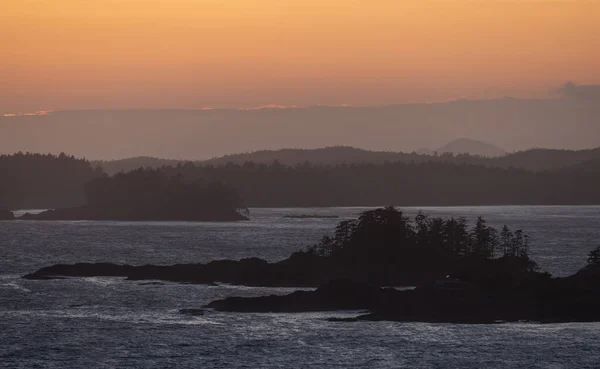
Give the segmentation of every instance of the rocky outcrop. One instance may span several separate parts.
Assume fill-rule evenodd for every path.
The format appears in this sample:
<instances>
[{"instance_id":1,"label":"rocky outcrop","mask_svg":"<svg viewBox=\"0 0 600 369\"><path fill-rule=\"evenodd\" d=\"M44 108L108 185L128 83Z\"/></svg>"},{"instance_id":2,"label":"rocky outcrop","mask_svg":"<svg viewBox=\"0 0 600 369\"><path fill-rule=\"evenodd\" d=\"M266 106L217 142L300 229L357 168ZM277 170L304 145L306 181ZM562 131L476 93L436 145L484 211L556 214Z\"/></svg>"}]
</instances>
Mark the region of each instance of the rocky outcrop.
<instances>
[{"instance_id":1,"label":"rocky outcrop","mask_svg":"<svg viewBox=\"0 0 600 369\"><path fill-rule=\"evenodd\" d=\"M398 290L391 288L379 288L382 284L369 282L368 275L355 270L352 278L339 279L332 276L344 269L326 271L327 264L323 258L303 254L294 256L278 263L270 263L258 258L215 261L205 264L181 264L169 266L146 265L142 266L120 265L108 263L57 265L41 269L24 277L30 279L50 279L68 276L118 276L133 280L165 280L177 282L211 284L215 282L260 286L319 286L315 291L297 291L284 296L267 296L250 298L230 297L212 302L205 307L220 311L243 312L295 312L349 310L367 310L366 314L355 317L350 320L384 320L463 323L490 323L506 321L572 322L579 321L600 321L600 267L591 265L572 276L564 278L553 278L549 275L524 268L518 268L519 260L503 259L474 262L453 278L425 281L413 290ZM193 310L185 309L181 314L198 315Z\"/></svg>"},{"instance_id":2,"label":"rocky outcrop","mask_svg":"<svg viewBox=\"0 0 600 369\"><path fill-rule=\"evenodd\" d=\"M204 315L204 311L202 309L192 308L189 308L185 309L180 309L179 312L181 314L191 316L200 316Z\"/></svg>"},{"instance_id":3,"label":"rocky outcrop","mask_svg":"<svg viewBox=\"0 0 600 369\"><path fill-rule=\"evenodd\" d=\"M46 267L25 276L26 279L45 279L57 277L119 276L132 280L157 280L186 283L209 284L219 282L250 286L289 287L316 287L334 279L347 279L359 281L367 281L379 285L414 285L431 282L445 275L442 271L435 273L413 273L398 268L394 270L371 268L355 268L351 265L334 263L326 258L299 252L282 261L271 263L259 258L248 258L237 261L231 260L218 260L207 263L181 264L167 266L153 265L132 266L107 263L92 263L60 264Z\"/></svg>"},{"instance_id":4,"label":"rocky outcrop","mask_svg":"<svg viewBox=\"0 0 600 369\"><path fill-rule=\"evenodd\" d=\"M600 296L598 288L594 292L572 289L557 285L553 290L538 285L539 290L532 293L499 289L484 289L465 283L458 289L454 283L451 287L440 284L401 291L390 288L384 289L350 281L333 281L313 291L299 291L283 296L269 296L248 298L232 297L211 302L205 307L228 312L294 312L348 310L368 310L368 313L353 318L331 319L338 321L380 320L459 323L472 324L486 324L514 321L558 322L600 321Z\"/></svg>"},{"instance_id":5,"label":"rocky outcrop","mask_svg":"<svg viewBox=\"0 0 600 369\"><path fill-rule=\"evenodd\" d=\"M46 279L66 277L116 276L134 280L166 281L207 284L218 282L252 286L278 286L319 287L314 291L299 291L283 296L267 296L250 298L232 297L211 302L208 307L222 311L253 312L286 312L352 310L368 310L368 314L358 316L353 320L385 320L472 323L487 323L522 320L547 322L600 321L600 267L596 264L598 251L591 252L588 266L569 278L557 278L540 271L527 254L527 244L521 230L513 234L505 227L502 231L508 246L501 257L493 258L494 241L488 236L494 229L486 226L483 220L479 218L476 228L469 232L465 224L455 220L431 219L420 216L416 219L418 231L393 206L363 213L358 220L341 222L336 229L334 238L324 237L321 242L303 252L296 252L287 259L274 263L257 258L213 261L205 264L149 265L136 266L107 263L84 263L46 267L23 277L29 279ZM416 286L415 290L401 291L379 286Z\"/></svg>"},{"instance_id":6,"label":"rocky outcrop","mask_svg":"<svg viewBox=\"0 0 600 369\"><path fill-rule=\"evenodd\" d=\"M379 300L386 290L368 284L346 280L334 280L320 286L314 291L297 291L284 296L275 295L250 298L230 297L212 302L205 307L221 311L248 312L297 312L320 311L351 310L368 309Z\"/></svg>"},{"instance_id":7,"label":"rocky outcrop","mask_svg":"<svg viewBox=\"0 0 600 369\"><path fill-rule=\"evenodd\" d=\"M108 208L89 206L82 206L78 207L48 210L37 214L33 214L27 213L18 219L23 220L57 220L72 221L81 220L104 221L237 221L248 220L247 217L235 211L226 210L209 212L203 211L199 208L188 211L148 211L144 209L135 209L117 210Z\"/></svg>"}]
</instances>

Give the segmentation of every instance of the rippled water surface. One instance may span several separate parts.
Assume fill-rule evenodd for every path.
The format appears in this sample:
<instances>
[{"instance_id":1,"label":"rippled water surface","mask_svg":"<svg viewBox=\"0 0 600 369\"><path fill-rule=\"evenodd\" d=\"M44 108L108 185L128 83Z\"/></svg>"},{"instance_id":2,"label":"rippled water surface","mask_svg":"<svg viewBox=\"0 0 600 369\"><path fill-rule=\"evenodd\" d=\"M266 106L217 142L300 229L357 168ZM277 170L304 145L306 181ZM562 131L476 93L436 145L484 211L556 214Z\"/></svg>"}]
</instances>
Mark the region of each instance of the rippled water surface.
<instances>
[{"instance_id":1,"label":"rippled water surface","mask_svg":"<svg viewBox=\"0 0 600 369\"><path fill-rule=\"evenodd\" d=\"M0 222L0 368L73 368L106 367L155 368L175 367L231 368L349 367L418 368L512 367L557 368L600 368L600 323L541 325L537 324L467 325L408 323L332 323L325 320L334 315L348 315L356 312L301 314L237 314L208 312L203 316L195 317L178 314L181 308L196 308L214 299L234 295L246 296L287 293L290 289L253 288L222 285L204 286L124 281L118 278L80 278L45 281L26 281L19 276L43 266L59 263L107 261L134 264L166 264L257 256L270 260L284 259L292 252L315 242L341 219L353 218L364 208L329 208L325 209L252 209L252 221L235 223L13 222ZM600 207L457 207L453 208L424 208L431 215L464 216L473 221L481 214L493 225L507 224L515 229L522 229L532 237L531 255L542 268L556 275L568 275L584 265L587 253L600 243ZM292 219L283 217L292 214L338 215L340 219ZM406 209L413 216L418 209Z\"/></svg>"}]
</instances>

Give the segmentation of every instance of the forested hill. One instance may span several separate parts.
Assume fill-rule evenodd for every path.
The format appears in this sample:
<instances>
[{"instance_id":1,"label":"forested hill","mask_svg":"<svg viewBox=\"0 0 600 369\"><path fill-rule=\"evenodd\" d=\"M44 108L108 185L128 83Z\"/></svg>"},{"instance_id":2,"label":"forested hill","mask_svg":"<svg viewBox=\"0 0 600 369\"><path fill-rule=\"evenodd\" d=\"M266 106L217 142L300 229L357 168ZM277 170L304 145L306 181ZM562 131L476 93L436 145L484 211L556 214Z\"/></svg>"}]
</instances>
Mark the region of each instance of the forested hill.
<instances>
[{"instance_id":1,"label":"forested hill","mask_svg":"<svg viewBox=\"0 0 600 369\"><path fill-rule=\"evenodd\" d=\"M381 164L388 162L422 163L433 162L479 165L504 168L520 168L535 171L553 171L572 166L590 160L600 159L600 148L582 150L532 149L495 157L484 157L465 154L454 154L448 153L437 155L429 155L413 153L373 151L341 146L318 149L285 149L273 151L268 150L242 154L229 155L202 162L204 164L211 164L215 165L231 163L240 164L250 162L270 164L276 160L283 164L292 166L305 163L332 165L345 163L350 164L364 164L368 163Z\"/></svg>"},{"instance_id":2,"label":"forested hill","mask_svg":"<svg viewBox=\"0 0 600 369\"><path fill-rule=\"evenodd\" d=\"M512 168L506 169L472 165L430 162L417 164L396 162L384 164L346 164L331 166L317 166L306 164L293 167L275 163L270 165L250 163L240 165L206 166L189 163L175 167L164 167L167 173L181 173L185 179L210 182L221 182L236 189L249 207L371 206L377 206L381 204L393 204L402 206L515 205L583 205L600 204L600 172L582 173L536 172Z\"/></svg>"},{"instance_id":3,"label":"forested hill","mask_svg":"<svg viewBox=\"0 0 600 369\"><path fill-rule=\"evenodd\" d=\"M128 172L140 168L159 168L165 166L175 166L183 161L171 159L164 159L145 156L138 157L107 161L94 161L92 162L94 166L98 165L108 174L112 175L121 172Z\"/></svg>"},{"instance_id":4,"label":"forested hill","mask_svg":"<svg viewBox=\"0 0 600 369\"><path fill-rule=\"evenodd\" d=\"M295 149L265 150L248 153L234 154L203 161L195 161L196 164L224 165L230 163L241 165L247 162L270 164L276 161L284 165L294 166L308 162L314 165L363 164L382 164L388 162L420 163L435 162L459 164L481 165L490 167L511 168L520 168L535 171L555 171L570 167L577 169L577 164L593 160L600 160L600 148L583 150L533 149L509 154L501 157L489 158L462 154L458 155L447 154L437 155L427 155L423 154L364 150L345 146L337 146L317 149ZM156 168L186 162L174 160L145 157L139 157L114 161L96 162L92 163L101 165L108 174L113 174L122 171L126 172L139 167L149 167Z\"/></svg>"},{"instance_id":5,"label":"forested hill","mask_svg":"<svg viewBox=\"0 0 600 369\"><path fill-rule=\"evenodd\" d=\"M563 168L559 171L565 174L578 173L600 173L600 159L592 159L586 161L580 162L574 165Z\"/></svg>"},{"instance_id":6,"label":"forested hill","mask_svg":"<svg viewBox=\"0 0 600 369\"><path fill-rule=\"evenodd\" d=\"M36 214L26 214L18 219L24 220L103 220L126 221L226 221L247 220L248 211L235 190L220 183L208 183L204 181L187 181L179 172L170 174L160 169L139 169L126 173L119 173L111 177L103 174L84 184L85 203L79 206L53 209Z\"/></svg>"},{"instance_id":7,"label":"forested hill","mask_svg":"<svg viewBox=\"0 0 600 369\"><path fill-rule=\"evenodd\" d=\"M0 155L0 209L15 209L48 208L79 205L84 202L84 184L103 173L99 168L95 168L86 160L63 154L57 156L53 155L32 154L26 153L18 153L13 155Z\"/></svg>"},{"instance_id":8,"label":"forested hill","mask_svg":"<svg viewBox=\"0 0 600 369\"><path fill-rule=\"evenodd\" d=\"M564 204L583 205L600 204L600 175L599 160L592 160L566 167L562 170L537 172L516 168L506 168L460 163L458 157L449 155L438 157L439 161L431 160L427 161L395 162L318 165L306 163L289 166L276 161L270 164L255 163L212 165L188 163L162 167L161 172L168 178L180 176L188 183L221 183L235 190L248 207L331 206L377 206L383 204L393 204L402 206L499 205L553 205ZM61 208L85 204L84 187L92 179L102 175L102 170L94 168L88 161L64 155L15 154L0 157L0 208L10 209L25 208ZM580 152L562 152L563 154L580 155ZM587 154L599 151L590 149Z\"/></svg>"}]
</instances>

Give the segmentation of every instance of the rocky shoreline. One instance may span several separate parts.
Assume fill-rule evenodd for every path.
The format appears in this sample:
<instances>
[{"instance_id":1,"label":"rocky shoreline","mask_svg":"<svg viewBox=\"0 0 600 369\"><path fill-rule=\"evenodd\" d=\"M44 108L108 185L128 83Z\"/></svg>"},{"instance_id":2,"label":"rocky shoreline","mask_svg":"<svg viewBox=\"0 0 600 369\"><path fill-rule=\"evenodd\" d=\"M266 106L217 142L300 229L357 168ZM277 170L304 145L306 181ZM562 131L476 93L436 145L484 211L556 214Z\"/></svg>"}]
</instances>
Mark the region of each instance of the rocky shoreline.
<instances>
[{"instance_id":1,"label":"rocky shoreline","mask_svg":"<svg viewBox=\"0 0 600 369\"><path fill-rule=\"evenodd\" d=\"M353 269L351 265L339 264L329 259L297 251L288 259L271 263L259 258L247 258L239 260L218 260L205 263L199 263L168 265L144 265L138 266L109 263L91 263L59 264L45 267L24 276L25 279L40 280L67 277L95 277L100 276L123 277L129 280L158 280L183 283L202 284L212 284L218 282L249 286L276 287L315 287L336 279L345 279L363 281L369 280L378 285L411 286L426 283L430 283L446 275L441 271L421 271L417 273L399 268L393 272L383 268Z\"/></svg>"},{"instance_id":2,"label":"rocky shoreline","mask_svg":"<svg viewBox=\"0 0 600 369\"><path fill-rule=\"evenodd\" d=\"M55 264L22 277L37 280L71 277L95 277L100 276L121 277L131 280L159 280L183 283L210 284L218 282L250 286L277 287L318 287L313 291L297 291L284 296L232 297L214 301L203 307L223 311L248 313L277 312L285 313L315 311L358 310L367 312L348 320L355 321L384 320L486 324L515 321L558 322L600 321L600 247L590 252L588 265L572 276L557 279L541 271L528 255L528 237L519 230L513 233L506 226L499 232L480 218L474 228L469 229L465 220L431 218L418 214L413 224L394 207L365 211L357 221L342 221L336 228L334 237L325 236L318 244L303 251L295 252L287 259L273 263L257 258L212 261L208 263L133 266L108 263ZM411 290L400 290L383 286L418 286Z\"/></svg>"},{"instance_id":3,"label":"rocky shoreline","mask_svg":"<svg viewBox=\"0 0 600 369\"><path fill-rule=\"evenodd\" d=\"M37 214L26 213L20 217L14 219L21 220L67 221L80 221L84 220L91 221L244 221L249 220L249 218L234 211L211 212L195 211L184 212L178 211L168 212L162 211L158 212L156 211L136 210L116 211L112 209L88 206L80 206L78 207L47 210Z\"/></svg>"},{"instance_id":4,"label":"rocky shoreline","mask_svg":"<svg viewBox=\"0 0 600 369\"><path fill-rule=\"evenodd\" d=\"M494 271L489 275L465 276L465 279L448 278L420 285L413 289L383 288L370 282L345 279L335 279L322 283L313 291L297 291L283 296L277 295L254 297L229 297L211 302L200 308L226 312L251 313L287 313L353 310L364 312L357 316L349 318L333 318L334 321L397 321L461 323L470 324L490 324L502 322L525 321L551 323L600 321L600 266L589 265L570 277L554 278L544 273L537 273L510 277ZM259 260L248 259L237 262L221 261L204 264L184 264L172 266L141 266L119 265L109 263L58 265L41 269L23 277L27 279L51 279L69 277L118 276L133 280L155 279L186 283L212 283L216 281L258 286L290 286L295 284L270 281L249 283L247 277L252 269L273 265ZM203 277L196 273L204 268L214 272ZM236 267L245 264L247 269L234 271ZM309 282L302 286L315 286Z\"/></svg>"},{"instance_id":5,"label":"rocky shoreline","mask_svg":"<svg viewBox=\"0 0 600 369\"><path fill-rule=\"evenodd\" d=\"M321 286L314 291L298 291L282 296L275 295L249 298L239 297L230 297L212 302L203 307L225 312L254 313L289 313L322 311L365 310L357 316L349 318L330 318L331 321L349 322L364 321L390 321L471 324L493 324L507 322L527 321L545 323L586 322L600 321L600 290L597 286L600 281L600 268L596 268L565 279L551 279L539 283L535 286L491 289L468 283L440 283L418 287L413 290L399 290L392 288L382 288L363 283L346 280L335 280ZM581 274L593 273L595 282L581 284L583 278Z\"/></svg>"}]
</instances>

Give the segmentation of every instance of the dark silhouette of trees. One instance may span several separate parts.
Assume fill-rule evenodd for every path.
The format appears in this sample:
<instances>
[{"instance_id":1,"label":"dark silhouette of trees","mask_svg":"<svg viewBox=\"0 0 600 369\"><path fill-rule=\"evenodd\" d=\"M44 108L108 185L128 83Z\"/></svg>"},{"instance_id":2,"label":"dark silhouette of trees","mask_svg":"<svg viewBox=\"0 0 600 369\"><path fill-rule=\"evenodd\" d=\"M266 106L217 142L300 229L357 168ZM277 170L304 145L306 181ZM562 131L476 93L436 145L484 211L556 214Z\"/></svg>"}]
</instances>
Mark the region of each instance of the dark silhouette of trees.
<instances>
[{"instance_id":1,"label":"dark silhouette of trees","mask_svg":"<svg viewBox=\"0 0 600 369\"><path fill-rule=\"evenodd\" d=\"M249 207L300 207L323 206L377 206L383 203L391 203L402 206L502 205L600 204L600 173L587 173L569 174L525 171L521 169L506 169L472 165L434 162L412 163L394 162L378 164L341 164L328 166L304 163L293 166L287 166L277 162L272 165L248 162L243 164L209 165L199 165L188 163L174 167L163 167L164 171L172 175L182 173L186 178L221 182L237 189L240 195Z\"/></svg>"},{"instance_id":2,"label":"dark silhouette of trees","mask_svg":"<svg viewBox=\"0 0 600 369\"><path fill-rule=\"evenodd\" d=\"M319 243L307 248L304 252L315 257L325 258L331 270L352 270L351 277L366 273L361 279L388 281L399 275L439 274L441 270L448 273L468 267L484 265L486 260L492 261L496 256L500 256L502 268L514 266L528 270L535 270L536 266L528 257L528 237L520 230L513 233L505 226L500 234L496 228L489 226L480 216L472 228L464 218L452 218L446 219L428 216L420 212L413 220L407 217L395 207L389 206L384 208L366 211L357 220L346 220L339 223L332 236L324 236Z\"/></svg>"},{"instance_id":3,"label":"dark silhouette of trees","mask_svg":"<svg viewBox=\"0 0 600 369\"><path fill-rule=\"evenodd\" d=\"M313 164L304 162L291 166L276 161L270 164L247 162L242 164L200 165L189 162L160 168L166 177L173 177L179 174L188 182L209 183L218 182L235 189L248 207L368 206L377 206L384 203L402 206L501 205L565 205L600 204L600 172L587 171L565 172L533 172L522 169L493 167L456 162L422 161L415 162L343 163L332 165ZM17 154L0 157L0 206L7 209L24 208L66 207L85 203L83 183L102 175L101 168L92 168L88 162L64 155L58 156L30 154ZM458 224L455 229L448 228L448 232L459 232L461 228ZM464 253L465 244L455 244ZM146 173L149 187L152 175Z\"/></svg>"},{"instance_id":4,"label":"dark silhouette of trees","mask_svg":"<svg viewBox=\"0 0 600 369\"><path fill-rule=\"evenodd\" d=\"M255 286L314 286L340 279L347 279L379 286L403 286L432 285L445 280L448 275L469 284L496 288L501 285L510 291L523 287L541 277L534 262L524 253L517 255L498 253L500 257L492 258L493 250L498 248L498 239L494 237L494 228L488 226L481 218L472 228L462 219L446 219L429 217L421 213L413 220L407 217L397 208L390 206L363 212L358 219L340 221L331 235L326 235L318 243L300 251L294 252L289 258L272 263L256 258L212 261L206 264L180 264L169 267L148 265L137 267L103 263L89 264L59 265L43 269L25 277L35 279L50 276L96 276L100 275L121 276L136 280L145 279L159 279L182 282L203 283L222 282Z\"/></svg>"},{"instance_id":5,"label":"dark silhouette of trees","mask_svg":"<svg viewBox=\"0 0 600 369\"><path fill-rule=\"evenodd\" d=\"M597 247L589 253L588 258L588 264L593 265L600 265L600 246Z\"/></svg>"},{"instance_id":6,"label":"dark silhouette of trees","mask_svg":"<svg viewBox=\"0 0 600 369\"><path fill-rule=\"evenodd\" d=\"M494 257L498 247L498 231L494 228L487 225L485 220L480 216L477 220L476 224L472 232L469 253L485 259L490 259Z\"/></svg>"},{"instance_id":7,"label":"dark silhouette of trees","mask_svg":"<svg viewBox=\"0 0 600 369\"><path fill-rule=\"evenodd\" d=\"M25 153L20 152L13 155L0 155L0 209L49 208L80 205L84 202L84 196L83 185L88 181L102 174L101 168L93 168L86 159L77 159L64 153L57 156L48 154L48 155Z\"/></svg>"},{"instance_id":8,"label":"dark silhouette of trees","mask_svg":"<svg viewBox=\"0 0 600 369\"><path fill-rule=\"evenodd\" d=\"M205 182L201 180L187 181L181 173L170 175L159 169L139 169L126 173L119 173L111 177L103 175L85 184L86 206L91 209L102 218L132 220L236 220L248 215L248 211L242 200L234 189L219 182Z\"/></svg>"},{"instance_id":9,"label":"dark silhouette of trees","mask_svg":"<svg viewBox=\"0 0 600 369\"><path fill-rule=\"evenodd\" d=\"M491 158L465 154L456 154L446 153L431 155L412 153L377 151L366 150L345 146L335 146L317 149L295 149L265 150L248 153L233 154L207 160L194 162L195 164L219 166L231 163L238 165L249 163L264 164L268 165L277 159L282 165L295 167L309 165L317 166L356 165L369 163L379 165L398 162L419 164L433 162L460 165L464 164L491 167L508 168L520 168L532 171L600 172L600 148L582 150L534 149L512 153L499 157ZM174 160L145 157L136 157L111 161L99 161L94 163L102 166L108 174L114 174L121 171L127 171L142 167L150 167L157 168L165 166L177 166L178 161Z\"/></svg>"},{"instance_id":10,"label":"dark silhouette of trees","mask_svg":"<svg viewBox=\"0 0 600 369\"><path fill-rule=\"evenodd\" d=\"M502 229L500 239L501 237L501 247L504 251L504 255L511 256L519 257L526 256L529 250L529 236L525 235L522 230L518 230L513 233L505 225Z\"/></svg>"}]
</instances>

